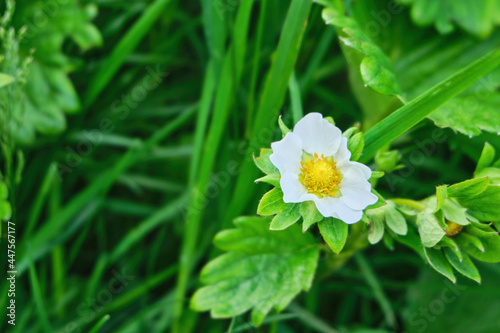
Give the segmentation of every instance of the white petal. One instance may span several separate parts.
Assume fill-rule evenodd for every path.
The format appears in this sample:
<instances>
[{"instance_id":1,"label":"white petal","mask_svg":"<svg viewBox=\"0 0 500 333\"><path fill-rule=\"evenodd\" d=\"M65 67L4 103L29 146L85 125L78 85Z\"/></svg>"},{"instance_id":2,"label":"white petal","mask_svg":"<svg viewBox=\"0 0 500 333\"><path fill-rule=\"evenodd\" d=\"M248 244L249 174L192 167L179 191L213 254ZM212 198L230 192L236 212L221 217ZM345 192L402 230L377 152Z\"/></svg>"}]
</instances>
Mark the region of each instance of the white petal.
<instances>
[{"instance_id":1,"label":"white petal","mask_svg":"<svg viewBox=\"0 0 500 333\"><path fill-rule=\"evenodd\" d=\"M293 133L289 132L283 139L277 142L272 143L271 147L274 153L270 155L271 162L279 169L281 176L287 172L291 172L295 174L300 173L301 164L300 163L302 156L302 144L301 140L298 136Z\"/></svg>"},{"instance_id":2,"label":"white petal","mask_svg":"<svg viewBox=\"0 0 500 333\"><path fill-rule=\"evenodd\" d=\"M314 201L319 212L325 217L332 217L339 218L339 217L335 211L335 206L340 202L340 198L327 197L321 198L321 199L315 196L315 197Z\"/></svg>"},{"instance_id":3,"label":"white petal","mask_svg":"<svg viewBox=\"0 0 500 333\"><path fill-rule=\"evenodd\" d=\"M337 163L338 167L341 167L341 165L348 162L351 157L351 152L348 150L347 145L347 138L343 137L342 137L337 151L333 154L334 159Z\"/></svg>"},{"instance_id":4,"label":"white petal","mask_svg":"<svg viewBox=\"0 0 500 333\"><path fill-rule=\"evenodd\" d=\"M346 223L351 224L358 222L362 217L364 211L360 210L356 210L351 208L342 202L342 204L337 205L336 208L336 212L339 216L339 220L340 219Z\"/></svg>"},{"instance_id":5,"label":"white petal","mask_svg":"<svg viewBox=\"0 0 500 333\"><path fill-rule=\"evenodd\" d=\"M351 208L357 210L364 210L368 206L373 204L377 202L378 197L369 191L361 190L351 187L341 188L342 197L341 198L344 203Z\"/></svg>"},{"instance_id":6,"label":"white petal","mask_svg":"<svg viewBox=\"0 0 500 333\"><path fill-rule=\"evenodd\" d=\"M317 153L319 155L323 154L326 156L331 156L337 152L342 136L341 130L324 119L320 113L309 113L298 122L292 132L299 136L302 141L304 151L311 154Z\"/></svg>"},{"instance_id":7,"label":"white petal","mask_svg":"<svg viewBox=\"0 0 500 333\"><path fill-rule=\"evenodd\" d=\"M342 193L344 189L350 188L354 188L367 191L371 191L371 185L366 179L366 170L359 167L360 163L348 162L338 168L342 171L343 177L340 186L342 187L341 192Z\"/></svg>"},{"instance_id":8,"label":"white petal","mask_svg":"<svg viewBox=\"0 0 500 333\"><path fill-rule=\"evenodd\" d=\"M310 194L307 190L298 179L298 175L287 172L281 175L280 184L281 188L283 192L283 201L286 203L295 203L313 200L314 198L318 198L314 194Z\"/></svg>"}]
</instances>

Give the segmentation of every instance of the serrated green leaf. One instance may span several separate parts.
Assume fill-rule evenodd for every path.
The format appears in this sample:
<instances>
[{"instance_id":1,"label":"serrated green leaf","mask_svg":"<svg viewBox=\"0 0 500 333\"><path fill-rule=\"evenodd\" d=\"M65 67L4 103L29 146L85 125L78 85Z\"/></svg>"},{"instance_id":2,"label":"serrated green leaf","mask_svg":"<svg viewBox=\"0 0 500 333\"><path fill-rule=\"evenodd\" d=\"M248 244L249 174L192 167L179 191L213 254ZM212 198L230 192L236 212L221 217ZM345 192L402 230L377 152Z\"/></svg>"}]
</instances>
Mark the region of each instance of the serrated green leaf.
<instances>
[{"instance_id":1,"label":"serrated green leaf","mask_svg":"<svg viewBox=\"0 0 500 333\"><path fill-rule=\"evenodd\" d=\"M481 282L481 278L479 273L477 269L471 259L466 255L461 258L458 257L456 252L448 248L444 248L444 252L450 264L459 272L465 276L479 283Z\"/></svg>"},{"instance_id":2,"label":"serrated green leaf","mask_svg":"<svg viewBox=\"0 0 500 333\"><path fill-rule=\"evenodd\" d=\"M394 203L389 201L388 206L385 210L385 222L389 229L390 229L397 234L402 235L406 235L408 229L407 225L406 220L402 214L398 211Z\"/></svg>"},{"instance_id":3,"label":"serrated green leaf","mask_svg":"<svg viewBox=\"0 0 500 333\"><path fill-rule=\"evenodd\" d=\"M338 219L332 218L326 218L318 223L319 230L323 238L333 252L337 254L341 252L345 245L347 239L348 233L348 225L342 221Z\"/></svg>"},{"instance_id":4,"label":"serrated green leaf","mask_svg":"<svg viewBox=\"0 0 500 333\"><path fill-rule=\"evenodd\" d=\"M324 217L318 210L314 202L312 201L306 201L301 203L300 202L300 206L299 211L303 219L302 229L304 233L305 232L315 223L321 221Z\"/></svg>"},{"instance_id":5,"label":"serrated green leaf","mask_svg":"<svg viewBox=\"0 0 500 333\"><path fill-rule=\"evenodd\" d=\"M444 216L447 220L463 226L470 224L469 220L466 217L466 209L462 207L456 202L453 200L445 200L444 205L443 203L442 211L444 212Z\"/></svg>"},{"instance_id":6,"label":"serrated green leaf","mask_svg":"<svg viewBox=\"0 0 500 333\"><path fill-rule=\"evenodd\" d=\"M375 244L379 242L382 238L384 234L384 224L382 219L379 215L375 214L370 217L370 229L368 235L368 239L370 243L371 244Z\"/></svg>"},{"instance_id":7,"label":"serrated green leaf","mask_svg":"<svg viewBox=\"0 0 500 333\"><path fill-rule=\"evenodd\" d=\"M459 199L459 203L463 206L469 209L469 213L480 220L489 222L494 221L500 221L500 186L494 185L489 185L486 190L478 195L471 198L463 199Z\"/></svg>"},{"instance_id":8,"label":"serrated green leaf","mask_svg":"<svg viewBox=\"0 0 500 333\"><path fill-rule=\"evenodd\" d=\"M492 263L500 262L500 236L496 234L490 234L484 235L480 237L469 235L465 238L461 235L468 235L463 232L458 235L461 236L459 244L473 257L481 261ZM471 245L474 243L466 241L474 238L477 238L484 247L484 251L479 250L476 245ZM459 241L458 237L456 241Z\"/></svg>"},{"instance_id":9,"label":"serrated green leaf","mask_svg":"<svg viewBox=\"0 0 500 333\"><path fill-rule=\"evenodd\" d=\"M273 153L271 149L266 148L262 148L260 152L260 156L258 157L254 157L254 161L257 166L263 173L268 174L273 174L277 172L279 173L279 170L272 163L269 158L272 153Z\"/></svg>"},{"instance_id":10,"label":"serrated green leaf","mask_svg":"<svg viewBox=\"0 0 500 333\"><path fill-rule=\"evenodd\" d=\"M452 250L458 258L460 260L462 260L463 256L463 255L458 245L452 238L448 237L443 237L441 241L436 245L436 248L446 248L446 247Z\"/></svg>"},{"instance_id":11,"label":"serrated green leaf","mask_svg":"<svg viewBox=\"0 0 500 333\"><path fill-rule=\"evenodd\" d=\"M277 214L271 221L270 230L283 230L287 228L298 221L301 216L299 210L300 205L297 203L292 204L287 204L285 209Z\"/></svg>"},{"instance_id":12,"label":"serrated green leaf","mask_svg":"<svg viewBox=\"0 0 500 333\"><path fill-rule=\"evenodd\" d=\"M196 291L191 301L191 307L198 311L210 310L213 318L228 318L236 316L252 309L252 319L255 325L259 326L268 312L274 308L278 311L282 311L301 290L308 290L311 286L317 264L319 252L315 239L310 234L302 234L299 226L293 226L284 231L278 232L272 232L268 231L269 219L261 218L249 218L243 217L236 221L237 228L221 232L216 236L215 243L221 249L228 252L209 262L202 270L201 279L206 286L201 288Z\"/></svg>"},{"instance_id":13,"label":"serrated green leaf","mask_svg":"<svg viewBox=\"0 0 500 333\"><path fill-rule=\"evenodd\" d=\"M382 94L387 95L398 95L400 91L391 61L377 45L364 33L355 20L342 14L334 6L330 6L323 9L322 16L324 20L327 24L335 26L339 29L339 39L344 45L357 51L363 56L360 66L361 76L365 85Z\"/></svg>"},{"instance_id":14,"label":"serrated green leaf","mask_svg":"<svg viewBox=\"0 0 500 333\"><path fill-rule=\"evenodd\" d=\"M436 187L436 192L437 202L436 211L438 211L442 206L444 202L447 197L447 192L448 186L444 185Z\"/></svg>"},{"instance_id":15,"label":"serrated green leaf","mask_svg":"<svg viewBox=\"0 0 500 333\"><path fill-rule=\"evenodd\" d=\"M417 223L418 229L422 242L425 247L432 247L436 245L445 235L445 231L441 228L438 221L433 213L427 212L422 212L417 215Z\"/></svg>"},{"instance_id":16,"label":"serrated green leaf","mask_svg":"<svg viewBox=\"0 0 500 333\"><path fill-rule=\"evenodd\" d=\"M277 214L287 208L287 204L283 200L283 191L279 188L275 188L264 194L264 195L259 203L257 210L257 213L262 216L267 216Z\"/></svg>"},{"instance_id":17,"label":"serrated green leaf","mask_svg":"<svg viewBox=\"0 0 500 333\"><path fill-rule=\"evenodd\" d=\"M276 187L280 187L280 182L281 176L279 172L275 172L277 173L270 174L260 178L256 179L255 182L264 182L272 185Z\"/></svg>"},{"instance_id":18,"label":"serrated green leaf","mask_svg":"<svg viewBox=\"0 0 500 333\"><path fill-rule=\"evenodd\" d=\"M498 110L500 103L500 95L486 101L476 98L472 104L467 96L460 96L451 100L432 113L429 118L434 121L435 125L441 127L449 127L468 136L473 136L480 135L482 131L496 133L500 132L500 113Z\"/></svg>"},{"instance_id":19,"label":"serrated green leaf","mask_svg":"<svg viewBox=\"0 0 500 333\"><path fill-rule=\"evenodd\" d=\"M475 177L480 177L476 175L482 170L487 167L493 162L495 155L495 151L494 147L487 142L485 142L480 158L478 161L476 168L474 172Z\"/></svg>"},{"instance_id":20,"label":"serrated green leaf","mask_svg":"<svg viewBox=\"0 0 500 333\"><path fill-rule=\"evenodd\" d=\"M455 184L449 186L447 193L449 197L453 197L459 200L477 196L483 192L487 189L490 182L488 178L485 177L481 178L477 178L469 180Z\"/></svg>"},{"instance_id":21,"label":"serrated green leaf","mask_svg":"<svg viewBox=\"0 0 500 333\"><path fill-rule=\"evenodd\" d=\"M364 145L364 137L362 132L359 132L351 137L348 141L347 146L352 155L351 160L356 161L358 160L362 153Z\"/></svg>"},{"instance_id":22,"label":"serrated green leaf","mask_svg":"<svg viewBox=\"0 0 500 333\"><path fill-rule=\"evenodd\" d=\"M438 272L450 279L454 283L456 282L456 278L453 271L452 267L445 256L441 250L437 250L432 248L425 248L424 246L424 251L427 259L430 265Z\"/></svg>"}]
</instances>

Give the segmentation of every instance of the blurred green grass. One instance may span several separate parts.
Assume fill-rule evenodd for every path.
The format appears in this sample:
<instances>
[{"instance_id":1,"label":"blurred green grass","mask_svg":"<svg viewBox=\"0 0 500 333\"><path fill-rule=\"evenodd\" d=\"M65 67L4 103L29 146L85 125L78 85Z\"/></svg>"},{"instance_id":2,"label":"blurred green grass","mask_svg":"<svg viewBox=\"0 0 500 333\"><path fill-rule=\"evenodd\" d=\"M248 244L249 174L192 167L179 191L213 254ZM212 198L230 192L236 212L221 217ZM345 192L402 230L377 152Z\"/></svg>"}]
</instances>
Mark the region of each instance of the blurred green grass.
<instances>
[{"instance_id":1,"label":"blurred green grass","mask_svg":"<svg viewBox=\"0 0 500 333\"><path fill-rule=\"evenodd\" d=\"M391 302L397 326L402 330L411 327L405 308L426 306L428 299L406 297L406 293L424 292L434 277L410 251L399 247L392 253L380 246L368 250L369 268L363 259L350 263L300 297L284 314L273 314L259 330L249 326L246 316L229 321L211 320L207 314L193 313L186 307L201 264L216 254L210 245L215 232L231 225L231 219L240 214L255 214L258 199L267 189L265 185L252 183L258 174L250 155L280 137L275 124L279 114L289 126L307 112L320 112L333 118L342 129L363 120L362 108L349 86L346 62L336 41L335 29L323 23L320 6L305 1L262 1L94 0L99 12L93 21L102 35L102 45L82 52L74 40L65 39L61 50L73 61L70 76L82 106L80 112L66 117L64 131L39 136L22 146L26 162L16 198L18 284L16 292L17 326L9 327L4 316L0 317L3 332L165 332L222 332L226 331L289 332L357 332L379 332L360 328L377 327L387 313L376 301ZM382 190L395 196L421 198L432 193L435 185L468 178L485 139L500 148L500 139L492 133L469 139L446 129L447 145L441 145L403 180L381 182ZM434 129L428 120L394 144L402 148L403 162ZM0 306L5 309L8 284L1 282ZM482 285L496 295L494 283L497 271ZM495 327L486 325L476 332L495 332ZM31 2L17 1L18 13ZM466 310L454 317L459 323ZM168 73L158 79L152 72ZM24 24L22 16L15 18L18 25ZM2 251L2 272L6 261ZM379 294L382 285L387 295Z\"/></svg>"}]
</instances>

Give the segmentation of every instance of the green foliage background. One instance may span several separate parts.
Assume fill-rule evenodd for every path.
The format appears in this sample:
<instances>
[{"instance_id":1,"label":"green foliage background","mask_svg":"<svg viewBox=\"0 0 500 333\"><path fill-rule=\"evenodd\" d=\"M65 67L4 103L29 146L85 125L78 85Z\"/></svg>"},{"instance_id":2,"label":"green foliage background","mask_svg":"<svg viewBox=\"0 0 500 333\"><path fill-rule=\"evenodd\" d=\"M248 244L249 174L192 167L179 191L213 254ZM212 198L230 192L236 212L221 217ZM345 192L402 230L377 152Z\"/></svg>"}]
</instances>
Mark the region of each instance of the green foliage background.
<instances>
[{"instance_id":1,"label":"green foliage background","mask_svg":"<svg viewBox=\"0 0 500 333\"><path fill-rule=\"evenodd\" d=\"M322 250L313 286L278 313L272 312L257 329L247 313L225 321L189 309L190 296L200 286L200 268L221 253L212 243L216 232L234 227L232 220L240 215L255 215L260 199L270 185L253 182L261 175L251 156L281 137L278 115L289 128L308 111L332 117L342 130L357 124L366 132L364 162L372 167L391 171L378 181L377 190L385 196L420 200L435 193L437 185L456 183L471 178L486 140L500 152L500 72L498 62L500 4L498 0L459 0L337 1L204 0L200 1L156 0L37 1L18 0L10 25L18 32L26 24L24 37L4 34L0 72L16 79L0 76L1 138L0 217L16 222L16 327L10 326L2 310L1 332L448 332L499 332L499 264L479 264L484 283L480 286L459 275L458 288L446 283L446 278L431 270L415 252L397 243L392 251L381 243L353 256L340 254L334 268L329 267L333 253ZM7 271L7 224L2 222L0 275ZM0 286L0 308L6 309L8 285L3 277ZM391 165L387 144L400 153L402 167ZM306 241L319 237L319 230L312 226ZM301 286L288 285L281 293L300 291ZM286 253L300 247L298 242L280 249ZM210 269L204 269L201 280L210 281ZM450 302L443 298L443 294L457 296ZM453 75L457 75L436 88L432 87ZM392 113L392 121L379 123Z\"/></svg>"}]
</instances>

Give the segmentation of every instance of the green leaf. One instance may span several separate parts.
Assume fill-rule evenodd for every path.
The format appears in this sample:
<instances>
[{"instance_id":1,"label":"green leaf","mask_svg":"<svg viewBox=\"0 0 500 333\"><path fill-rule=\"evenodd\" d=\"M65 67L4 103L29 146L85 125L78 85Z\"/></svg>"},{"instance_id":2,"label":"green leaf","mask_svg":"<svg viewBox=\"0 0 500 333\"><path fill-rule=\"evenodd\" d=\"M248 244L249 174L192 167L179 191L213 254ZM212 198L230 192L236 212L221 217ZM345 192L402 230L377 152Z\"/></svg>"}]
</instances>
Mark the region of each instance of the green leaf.
<instances>
[{"instance_id":1,"label":"green leaf","mask_svg":"<svg viewBox=\"0 0 500 333\"><path fill-rule=\"evenodd\" d=\"M324 217L318 210L314 202L312 201L305 201L300 204L300 206L299 211L303 219L302 229L304 233L305 232L315 223L321 221Z\"/></svg>"},{"instance_id":2,"label":"green leaf","mask_svg":"<svg viewBox=\"0 0 500 333\"><path fill-rule=\"evenodd\" d=\"M449 127L470 137L480 135L483 130L489 132L496 133L500 132L500 112L497 111L500 104L500 95L495 95L491 98L487 100L477 98L473 95L463 95L453 99L442 106L428 117L434 121L435 125L441 127Z\"/></svg>"},{"instance_id":3,"label":"green leaf","mask_svg":"<svg viewBox=\"0 0 500 333\"><path fill-rule=\"evenodd\" d=\"M264 195L259 203L257 210L257 213L262 216L267 216L277 214L282 211L286 209L288 205L283 201L283 193L280 188L275 188L264 194Z\"/></svg>"},{"instance_id":4,"label":"green leaf","mask_svg":"<svg viewBox=\"0 0 500 333\"><path fill-rule=\"evenodd\" d=\"M422 26L427 26L433 24L440 33L445 34L451 33L454 29L454 23L469 33L481 38L487 37L493 30L497 18L500 14L499 7L493 6L494 1L486 0L478 0L474 1L462 0L442 0L438 1L432 0L398 0L399 2L412 5L411 16L414 22Z\"/></svg>"},{"instance_id":5,"label":"green leaf","mask_svg":"<svg viewBox=\"0 0 500 333\"><path fill-rule=\"evenodd\" d=\"M487 189L490 182L488 178L483 177L481 178L477 178L465 181L460 183L454 184L449 186L447 193L449 197L453 197L458 199L458 200L470 198L477 196L483 192Z\"/></svg>"},{"instance_id":6,"label":"green leaf","mask_svg":"<svg viewBox=\"0 0 500 333\"><path fill-rule=\"evenodd\" d=\"M483 246L484 244L484 251L479 250L477 246L473 246L471 242L467 243L462 238L460 245L464 247L467 252L473 257L477 259L485 262L494 263L500 262L500 236L496 233L487 233L471 226L467 228L467 232L470 237L466 238L468 240L475 238L480 241ZM471 235L470 234L473 229L475 234ZM464 234L463 231L460 235Z\"/></svg>"},{"instance_id":7,"label":"green leaf","mask_svg":"<svg viewBox=\"0 0 500 333\"><path fill-rule=\"evenodd\" d=\"M454 283L456 282L456 278L453 271L452 267L445 256L441 250L437 250L432 248L425 248L424 246L424 251L427 259L430 265L438 272L450 279Z\"/></svg>"},{"instance_id":8,"label":"green leaf","mask_svg":"<svg viewBox=\"0 0 500 333\"><path fill-rule=\"evenodd\" d=\"M7 199L8 195L8 190L6 184L4 183L0 180L0 199Z\"/></svg>"},{"instance_id":9,"label":"green leaf","mask_svg":"<svg viewBox=\"0 0 500 333\"><path fill-rule=\"evenodd\" d=\"M475 170L474 173L475 176L478 177L477 174L482 170L487 167L493 162L495 155L495 150L493 146L487 142L486 141Z\"/></svg>"},{"instance_id":10,"label":"green leaf","mask_svg":"<svg viewBox=\"0 0 500 333\"><path fill-rule=\"evenodd\" d=\"M252 320L256 326L260 325L268 312L274 308L278 311L282 311L300 291L307 290L311 287L318 260L319 252L315 239L309 234L302 234L300 227L296 225L280 232L272 232L268 231L269 219L252 217L242 217L235 221L237 228L220 232L215 238L215 245L228 253L222 255L208 263L202 270L201 279L206 286L201 288L196 291L191 301L191 307L198 311L210 310L213 318L228 318L236 316L252 309Z\"/></svg>"},{"instance_id":11,"label":"green leaf","mask_svg":"<svg viewBox=\"0 0 500 333\"><path fill-rule=\"evenodd\" d=\"M375 244L379 242L382 238L384 234L384 224L382 219L379 215L375 214L370 217L370 230L368 234L368 239L370 243L371 244Z\"/></svg>"},{"instance_id":12,"label":"green leaf","mask_svg":"<svg viewBox=\"0 0 500 333\"><path fill-rule=\"evenodd\" d=\"M280 182L281 176L279 172L275 172L275 173L267 175L263 177L256 179L255 182L264 182L272 185L276 187L280 187Z\"/></svg>"},{"instance_id":13,"label":"green leaf","mask_svg":"<svg viewBox=\"0 0 500 333\"><path fill-rule=\"evenodd\" d=\"M463 206L469 209L469 212L475 217L482 221L488 221L486 222L496 221L500 220L500 186L494 185L489 185L485 191L478 195L474 197L466 199L459 200L459 203Z\"/></svg>"},{"instance_id":14,"label":"green leaf","mask_svg":"<svg viewBox=\"0 0 500 333\"><path fill-rule=\"evenodd\" d=\"M481 284L481 278L479 273L477 269L471 259L466 255L461 259L457 256L456 252L449 248L444 248L444 252L450 264L459 272L465 276Z\"/></svg>"},{"instance_id":15,"label":"green leaf","mask_svg":"<svg viewBox=\"0 0 500 333\"><path fill-rule=\"evenodd\" d=\"M417 223L418 229L422 242L425 247L432 247L436 245L445 235L445 231L440 227L439 223L434 214L426 211L421 213L417 214L417 218L416 223Z\"/></svg>"},{"instance_id":16,"label":"green leaf","mask_svg":"<svg viewBox=\"0 0 500 333\"><path fill-rule=\"evenodd\" d=\"M385 175L385 172L381 171L372 171L372 173L369 179L369 181L370 181L381 178Z\"/></svg>"},{"instance_id":17,"label":"green leaf","mask_svg":"<svg viewBox=\"0 0 500 333\"><path fill-rule=\"evenodd\" d=\"M347 146L352 155L351 160L356 161L358 160L362 153L364 145L364 137L362 132L359 132L351 137L348 141Z\"/></svg>"},{"instance_id":18,"label":"green leaf","mask_svg":"<svg viewBox=\"0 0 500 333\"><path fill-rule=\"evenodd\" d=\"M460 206L456 201L452 200L445 200L442 209L444 213L444 215L447 220L463 226L470 224L469 220L466 217L466 209Z\"/></svg>"},{"instance_id":19,"label":"green leaf","mask_svg":"<svg viewBox=\"0 0 500 333\"><path fill-rule=\"evenodd\" d=\"M273 174L277 172L279 173L279 171L269 159L270 155L274 152L270 149L266 148L262 148L260 152L260 156L256 158L255 156L253 157L255 163L260 170L266 174Z\"/></svg>"},{"instance_id":20,"label":"green leaf","mask_svg":"<svg viewBox=\"0 0 500 333\"><path fill-rule=\"evenodd\" d=\"M337 254L341 252L345 245L347 239L348 233L348 226L349 225L338 219L332 218L326 218L318 223L319 230L323 238L333 252Z\"/></svg>"},{"instance_id":21,"label":"green leaf","mask_svg":"<svg viewBox=\"0 0 500 333\"><path fill-rule=\"evenodd\" d=\"M471 235L464 232L460 232L457 236L454 236L454 239L462 249L467 250L468 253L471 248L472 248L478 251L479 252L484 252L485 248L483 242L476 237Z\"/></svg>"},{"instance_id":22,"label":"green leaf","mask_svg":"<svg viewBox=\"0 0 500 333\"><path fill-rule=\"evenodd\" d=\"M300 205L296 203L292 204L286 204L286 208L277 214L271 221L270 230L283 230L287 228L298 221L301 216L299 210Z\"/></svg>"},{"instance_id":23,"label":"green leaf","mask_svg":"<svg viewBox=\"0 0 500 333\"><path fill-rule=\"evenodd\" d=\"M436 211L438 211L442 206L444 202L447 197L448 193L447 194L448 188L448 186L444 185L436 187L436 192L437 202Z\"/></svg>"},{"instance_id":24,"label":"green leaf","mask_svg":"<svg viewBox=\"0 0 500 333\"><path fill-rule=\"evenodd\" d=\"M406 220L402 214L398 211L394 203L389 201L388 206L385 210L385 223L391 230L397 234L402 235L406 235L408 229L407 225Z\"/></svg>"},{"instance_id":25,"label":"green leaf","mask_svg":"<svg viewBox=\"0 0 500 333\"><path fill-rule=\"evenodd\" d=\"M474 176L479 177L488 177L490 183L496 185L500 185L500 168L496 167L489 167L483 169Z\"/></svg>"},{"instance_id":26,"label":"green leaf","mask_svg":"<svg viewBox=\"0 0 500 333\"><path fill-rule=\"evenodd\" d=\"M391 61L377 45L364 33L355 20L342 14L334 6L329 6L323 9L322 16L325 22L338 28L340 41L346 46L359 52L362 58L360 65L361 76L365 85L382 94L387 95L399 95L400 91Z\"/></svg>"},{"instance_id":27,"label":"green leaf","mask_svg":"<svg viewBox=\"0 0 500 333\"><path fill-rule=\"evenodd\" d=\"M10 84L15 81L14 77L11 76L3 73L0 73L0 88L1 88Z\"/></svg>"}]
</instances>

